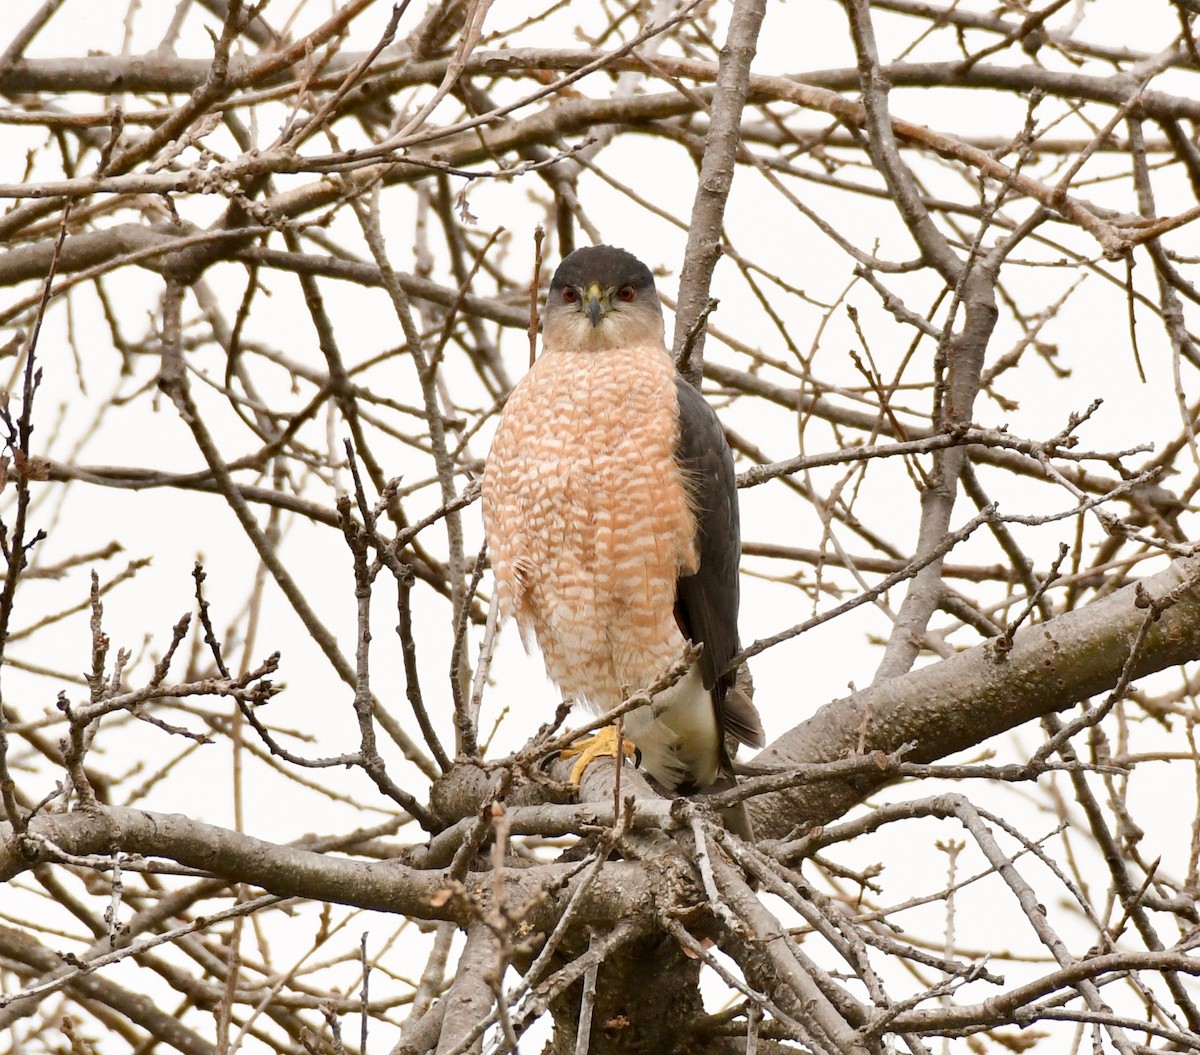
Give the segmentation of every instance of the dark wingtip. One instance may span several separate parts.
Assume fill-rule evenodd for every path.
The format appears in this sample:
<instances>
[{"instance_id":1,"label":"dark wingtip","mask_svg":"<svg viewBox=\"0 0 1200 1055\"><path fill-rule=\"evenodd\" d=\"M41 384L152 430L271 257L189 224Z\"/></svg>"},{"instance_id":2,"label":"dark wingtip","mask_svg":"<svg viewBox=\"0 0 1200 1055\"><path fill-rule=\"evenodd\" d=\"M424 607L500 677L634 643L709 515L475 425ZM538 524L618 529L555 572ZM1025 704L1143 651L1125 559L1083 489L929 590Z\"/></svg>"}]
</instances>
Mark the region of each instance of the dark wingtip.
<instances>
[{"instance_id":1,"label":"dark wingtip","mask_svg":"<svg viewBox=\"0 0 1200 1055\"><path fill-rule=\"evenodd\" d=\"M766 742L765 733L760 717L753 703L738 684L730 687L724 698L722 714L724 731L742 744L755 749L763 748Z\"/></svg>"}]
</instances>

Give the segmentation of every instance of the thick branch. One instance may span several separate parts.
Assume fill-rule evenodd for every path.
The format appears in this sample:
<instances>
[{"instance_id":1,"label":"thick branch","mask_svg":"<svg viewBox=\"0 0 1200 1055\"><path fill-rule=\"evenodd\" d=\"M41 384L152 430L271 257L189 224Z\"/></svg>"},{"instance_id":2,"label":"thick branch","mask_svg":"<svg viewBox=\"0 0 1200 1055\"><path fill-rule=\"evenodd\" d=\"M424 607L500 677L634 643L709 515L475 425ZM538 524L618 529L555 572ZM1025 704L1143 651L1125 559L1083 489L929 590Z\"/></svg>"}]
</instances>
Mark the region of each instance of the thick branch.
<instances>
[{"instance_id":1,"label":"thick branch","mask_svg":"<svg viewBox=\"0 0 1200 1055\"><path fill-rule=\"evenodd\" d=\"M712 275L720 255L724 212L731 188L740 142L740 128L758 36L765 12L765 0L736 0L726 41L721 53L696 193L694 199L676 310L673 353L689 383L698 386L703 374L704 325L692 336L693 327L701 322L709 296ZM685 346L690 353L684 363Z\"/></svg>"},{"instance_id":2,"label":"thick branch","mask_svg":"<svg viewBox=\"0 0 1200 1055\"><path fill-rule=\"evenodd\" d=\"M917 744L908 759L927 762L973 746L989 737L1049 713L1060 711L1116 684L1147 611L1138 605L1136 583L1075 611L1018 631L1007 654L995 649L990 642L827 705L774 742L755 761L768 764L832 761L865 751L892 751L909 742ZM1180 558L1163 572L1141 581L1141 587L1155 599L1187 585L1179 598L1154 625L1133 675L1139 677L1200 657L1200 558ZM818 825L838 817L882 782L866 778L843 785L800 787L768 796L750 805L757 834L781 838L798 825Z\"/></svg>"}]
</instances>

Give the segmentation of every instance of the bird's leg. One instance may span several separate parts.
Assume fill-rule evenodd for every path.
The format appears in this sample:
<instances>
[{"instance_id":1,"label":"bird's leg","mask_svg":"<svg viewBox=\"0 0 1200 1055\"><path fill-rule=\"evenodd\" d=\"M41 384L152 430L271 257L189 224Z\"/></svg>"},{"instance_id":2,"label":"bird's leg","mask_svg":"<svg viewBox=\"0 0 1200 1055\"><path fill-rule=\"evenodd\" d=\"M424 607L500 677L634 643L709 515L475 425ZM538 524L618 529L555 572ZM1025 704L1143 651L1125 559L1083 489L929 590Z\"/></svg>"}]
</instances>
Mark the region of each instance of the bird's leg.
<instances>
[{"instance_id":1,"label":"bird's leg","mask_svg":"<svg viewBox=\"0 0 1200 1055\"><path fill-rule=\"evenodd\" d=\"M559 757L568 758L579 756L572 769L570 776L571 782L577 785L581 782L584 771L596 759L602 757L619 758L623 755L633 759L636 754L635 745L623 735L615 724L598 729L594 735L583 737L562 750Z\"/></svg>"}]
</instances>

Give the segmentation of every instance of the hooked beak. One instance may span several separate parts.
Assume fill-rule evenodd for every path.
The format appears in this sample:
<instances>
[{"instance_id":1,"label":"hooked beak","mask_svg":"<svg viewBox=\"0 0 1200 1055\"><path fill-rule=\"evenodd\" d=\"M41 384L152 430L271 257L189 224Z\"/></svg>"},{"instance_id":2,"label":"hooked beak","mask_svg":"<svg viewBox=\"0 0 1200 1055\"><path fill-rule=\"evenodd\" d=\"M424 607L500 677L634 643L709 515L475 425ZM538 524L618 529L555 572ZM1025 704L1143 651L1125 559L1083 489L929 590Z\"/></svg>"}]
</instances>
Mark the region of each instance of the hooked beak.
<instances>
[{"instance_id":1,"label":"hooked beak","mask_svg":"<svg viewBox=\"0 0 1200 1055\"><path fill-rule=\"evenodd\" d=\"M584 295L585 309L593 327L597 327L602 319L609 311L609 305L606 293L598 283L594 282L587 286Z\"/></svg>"}]
</instances>

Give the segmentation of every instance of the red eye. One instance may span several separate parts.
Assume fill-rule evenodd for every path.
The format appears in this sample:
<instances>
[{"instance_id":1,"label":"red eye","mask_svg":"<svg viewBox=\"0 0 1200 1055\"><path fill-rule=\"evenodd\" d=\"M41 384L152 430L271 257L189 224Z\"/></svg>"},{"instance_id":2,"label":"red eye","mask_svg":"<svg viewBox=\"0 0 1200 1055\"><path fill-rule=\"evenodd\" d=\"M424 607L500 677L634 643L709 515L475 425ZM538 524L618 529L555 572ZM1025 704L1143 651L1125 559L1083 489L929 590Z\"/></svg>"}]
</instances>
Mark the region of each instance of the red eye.
<instances>
[{"instance_id":1,"label":"red eye","mask_svg":"<svg viewBox=\"0 0 1200 1055\"><path fill-rule=\"evenodd\" d=\"M577 290L572 287L568 286L563 288L562 293L562 300L567 303L573 303L577 301L579 295Z\"/></svg>"},{"instance_id":2,"label":"red eye","mask_svg":"<svg viewBox=\"0 0 1200 1055\"><path fill-rule=\"evenodd\" d=\"M630 285L625 285L620 288L617 293L618 299L625 302L631 301L635 298L636 292L634 288Z\"/></svg>"}]
</instances>

